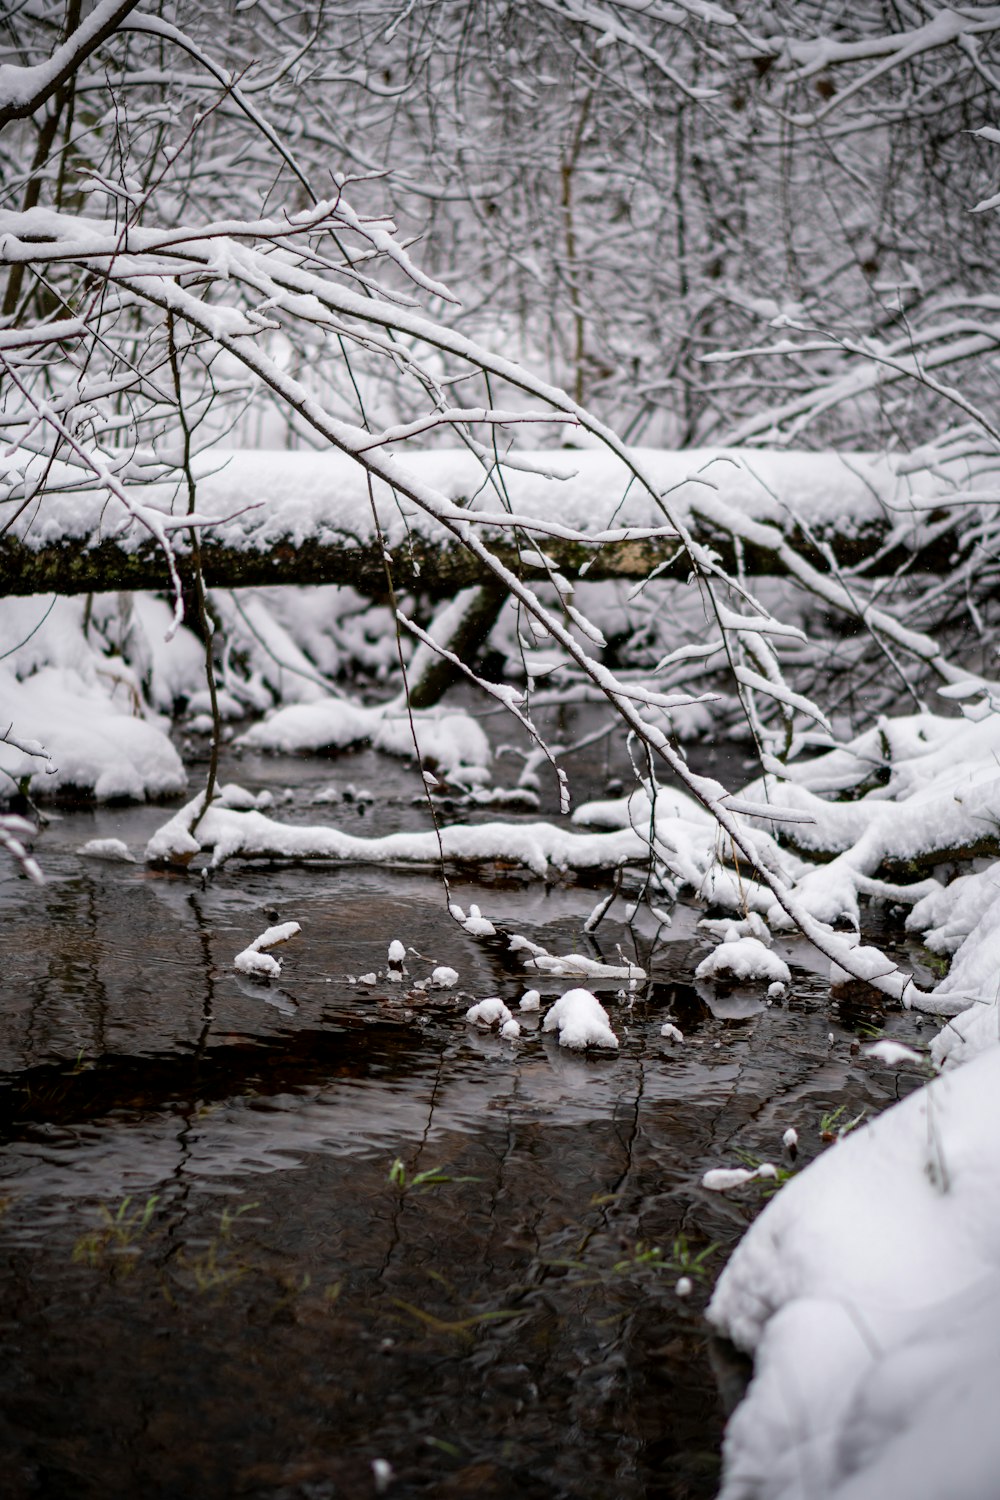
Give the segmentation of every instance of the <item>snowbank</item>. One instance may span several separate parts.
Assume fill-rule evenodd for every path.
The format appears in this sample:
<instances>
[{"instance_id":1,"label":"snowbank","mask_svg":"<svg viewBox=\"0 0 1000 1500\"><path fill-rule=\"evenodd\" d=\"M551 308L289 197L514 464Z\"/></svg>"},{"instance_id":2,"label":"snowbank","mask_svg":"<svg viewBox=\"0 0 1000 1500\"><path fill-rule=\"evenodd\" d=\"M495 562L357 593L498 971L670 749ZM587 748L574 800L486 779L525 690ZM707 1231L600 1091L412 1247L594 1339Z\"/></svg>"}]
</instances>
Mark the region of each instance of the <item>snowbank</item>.
<instances>
[{"instance_id":1,"label":"snowbank","mask_svg":"<svg viewBox=\"0 0 1000 1500\"><path fill-rule=\"evenodd\" d=\"M995 1493L1000 1466L1000 1431L995 1416L1000 1340L1000 1177L996 1172L995 1143L1000 1126L1000 1046L943 1076L839 1143L780 1190L748 1232L721 1277L707 1313L712 1324L755 1358L755 1373L747 1396L727 1427L722 1500L864 1500L906 1495L907 1500L978 1500Z\"/></svg>"},{"instance_id":2,"label":"snowbank","mask_svg":"<svg viewBox=\"0 0 1000 1500\"><path fill-rule=\"evenodd\" d=\"M186 786L187 774L163 727L136 715L127 677L103 683L95 674L71 668L46 667L20 683L12 672L0 666L0 688L5 724L41 743L52 759L47 763L7 743L0 743L0 767L15 781L31 776L33 797L73 790L101 801L116 799L143 800L177 793Z\"/></svg>"},{"instance_id":3,"label":"snowbank","mask_svg":"<svg viewBox=\"0 0 1000 1500\"><path fill-rule=\"evenodd\" d=\"M378 750L403 758L416 758L415 734L422 762L439 768L445 775L460 782L478 782L488 778L489 744L481 726L465 712L438 710L408 713L404 702L395 698L391 703L369 707L344 699L327 698L307 704L296 704L279 709L241 735L237 743L249 747L287 753L335 749L340 750L369 741Z\"/></svg>"},{"instance_id":4,"label":"snowbank","mask_svg":"<svg viewBox=\"0 0 1000 1500\"><path fill-rule=\"evenodd\" d=\"M0 600L0 696L4 718L0 730L10 730L14 740L45 748L51 758L47 762L12 743L0 743L0 768L16 781L30 776L33 797L71 791L101 800L159 797L181 792L188 778L167 734L169 726L147 703L143 690L148 688L154 703L172 703L171 681L186 680L191 668L193 636L181 631L171 644L172 680L164 653L157 654L152 642L160 621L155 611L120 607L113 595L91 599L89 612L83 599L27 597ZM200 662L202 649L194 643ZM128 647L130 660L121 654Z\"/></svg>"}]
</instances>

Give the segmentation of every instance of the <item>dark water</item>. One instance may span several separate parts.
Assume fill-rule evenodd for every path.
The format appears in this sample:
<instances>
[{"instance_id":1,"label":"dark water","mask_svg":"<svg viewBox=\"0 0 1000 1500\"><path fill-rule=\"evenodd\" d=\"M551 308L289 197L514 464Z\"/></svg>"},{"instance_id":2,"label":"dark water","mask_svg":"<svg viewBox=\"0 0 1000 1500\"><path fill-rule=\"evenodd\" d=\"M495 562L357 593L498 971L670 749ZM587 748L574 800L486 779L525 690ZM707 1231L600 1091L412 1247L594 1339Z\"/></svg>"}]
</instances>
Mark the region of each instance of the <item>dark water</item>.
<instances>
[{"instance_id":1,"label":"dark water","mask_svg":"<svg viewBox=\"0 0 1000 1500\"><path fill-rule=\"evenodd\" d=\"M5 867L0 883L3 954L0 1021L0 1446L5 1497L372 1497L382 1484L372 1460L391 1464L387 1495L619 1498L713 1496L726 1406L745 1372L709 1340L700 1315L724 1259L763 1201L756 1184L725 1200L698 1185L706 1167L739 1164L740 1152L781 1162L783 1129L799 1128L803 1163L819 1151L823 1116L879 1110L896 1095L897 1079L850 1052L859 1027L909 1035L910 1018L837 1012L820 978L797 968L791 997L739 1020L691 986L693 966L710 945L684 911L658 946L609 920L598 933L607 957L619 943L653 973L629 998L598 984L623 1044L617 1057L568 1054L535 1029L514 1046L465 1025L471 1000L498 993L514 1008L527 983L512 957L470 938L448 920L435 878L343 869L226 869L212 883L80 858L74 850L90 837L123 837L137 854L166 811L142 807L65 813L38 845L50 884L37 891ZM410 776L365 756L333 762L255 762L230 770L253 784L293 785L285 813L377 832L420 823ZM597 898L593 888L459 884L455 896L557 951L587 951L579 926ZM263 989L236 976L232 957L272 921L292 919L304 930L285 950L281 985ZM344 978L384 967L388 941L398 937L422 956L408 958L411 981L443 962L460 971L459 990L422 994L384 981L364 990ZM311 787L364 781L380 790L377 802L309 808ZM686 1033L683 1047L659 1038L668 1017ZM695 1283L689 1298L674 1289L685 1272ZM539 985L550 999L569 982Z\"/></svg>"}]
</instances>

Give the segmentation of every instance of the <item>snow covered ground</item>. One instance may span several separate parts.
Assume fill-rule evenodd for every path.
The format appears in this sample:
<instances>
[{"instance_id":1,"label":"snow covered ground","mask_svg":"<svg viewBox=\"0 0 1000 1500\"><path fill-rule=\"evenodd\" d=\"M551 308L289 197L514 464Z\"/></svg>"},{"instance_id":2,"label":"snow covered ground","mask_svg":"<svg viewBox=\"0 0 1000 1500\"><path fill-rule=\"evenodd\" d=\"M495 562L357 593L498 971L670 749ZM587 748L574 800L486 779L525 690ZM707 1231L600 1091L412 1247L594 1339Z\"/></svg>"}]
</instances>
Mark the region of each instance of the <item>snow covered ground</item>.
<instances>
[{"instance_id":1,"label":"snow covered ground","mask_svg":"<svg viewBox=\"0 0 1000 1500\"><path fill-rule=\"evenodd\" d=\"M948 1073L838 1143L777 1193L742 1241L719 1281L707 1314L712 1324L755 1358L755 1371L749 1392L727 1427L722 1500L940 1500L985 1500L1000 1493L1000 1431L995 1418L1000 1358L1000 1175L995 1162L1000 1125L1000 1048L995 1047Z\"/></svg>"}]
</instances>

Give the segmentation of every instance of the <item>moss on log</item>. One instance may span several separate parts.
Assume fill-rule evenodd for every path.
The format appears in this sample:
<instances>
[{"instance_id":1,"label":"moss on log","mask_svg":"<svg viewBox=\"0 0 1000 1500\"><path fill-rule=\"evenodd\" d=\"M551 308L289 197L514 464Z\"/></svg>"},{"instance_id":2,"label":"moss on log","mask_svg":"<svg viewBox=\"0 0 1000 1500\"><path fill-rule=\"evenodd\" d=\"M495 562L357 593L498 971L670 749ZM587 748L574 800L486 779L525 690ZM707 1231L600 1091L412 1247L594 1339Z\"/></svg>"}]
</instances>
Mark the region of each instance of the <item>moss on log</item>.
<instances>
[{"instance_id":1,"label":"moss on log","mask_svg":"<svg viewBox=\"0 0 1000 1500\"><path fill-rule=\"evenodd\" d=\"M0 539L0 595L96 593L119 590L155 590L169 587L169 572L163 552L151 540L125 546L110 538L94 543L72 538L34 548L9 535ZM352 586L367 595L380 596L386 591L385 562L380 546L345 536L342 541L279 537L266 548L221 545L207 533L202 542L204 577L210 587L335 584ZM541 537L538 543L553 567L571 578L585 574L590 581L645 578L655 569L682 578L689 570L688 557L675 538L640 539L597 545ZM488 580L493 576L477 557L457 543L414 536L388 553L395 587L417 588L442 597ZM878 526L867 526L843 536L825 536L839 567L852 567L877 554L886 534ZM940 571L953 559L954 537L939 537L920 554L899 548L879 558L879 575L889 574L904 561L927 571ZM522 577L544 577L544 570L530 546L518 548L507 535L493 538L484 536L498 560ZM735 567L732 538L703 525L696 525L699 539L714 549L725 567ZM745 545L742 563L748 575L776 573L774 554ZM823 573L829 570L828 559L792 527L785 535L800 554ZM178 557L183 573L186 553L178 538Z\"/></svg>"}]
</instances>

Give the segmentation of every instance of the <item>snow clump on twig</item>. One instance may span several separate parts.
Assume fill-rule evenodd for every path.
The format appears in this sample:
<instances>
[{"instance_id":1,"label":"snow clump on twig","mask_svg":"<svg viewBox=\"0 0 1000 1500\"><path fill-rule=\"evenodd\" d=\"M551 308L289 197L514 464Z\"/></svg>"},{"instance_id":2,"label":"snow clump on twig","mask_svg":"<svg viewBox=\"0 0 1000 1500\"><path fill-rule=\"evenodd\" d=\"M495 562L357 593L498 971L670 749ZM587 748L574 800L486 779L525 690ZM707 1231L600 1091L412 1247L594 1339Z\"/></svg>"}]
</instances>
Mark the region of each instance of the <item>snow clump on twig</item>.
<instances>
[{"instance_id":1,"label":"snow clump on twig","mask_svg":"<svg viewBox=\"0 0 1000 1500\"><path fill-rule=\"evenodd\" d=\"M279 976L281 968L280 960L263 951L287 941L301 930L300 923L291 921L268 928L261 934L244 950L235 956L234 965L238 972L257 978L271 979Z\"/></svg>"},{"instance_id":2,"label":"snow clump on twig","mask_svg":"<svg viewBox=\"0 0 1000 1500\"><path fill-rule=\"evenodd\" d=\"M466 932L473 936L482 937L496 936L496 929L493 923L487 918L483 917L479 906L474 904L470 905L468 916L464 914L461 908L452 903L450 910L453 917L460 922Z\"/></svg>"}]
</instances>

